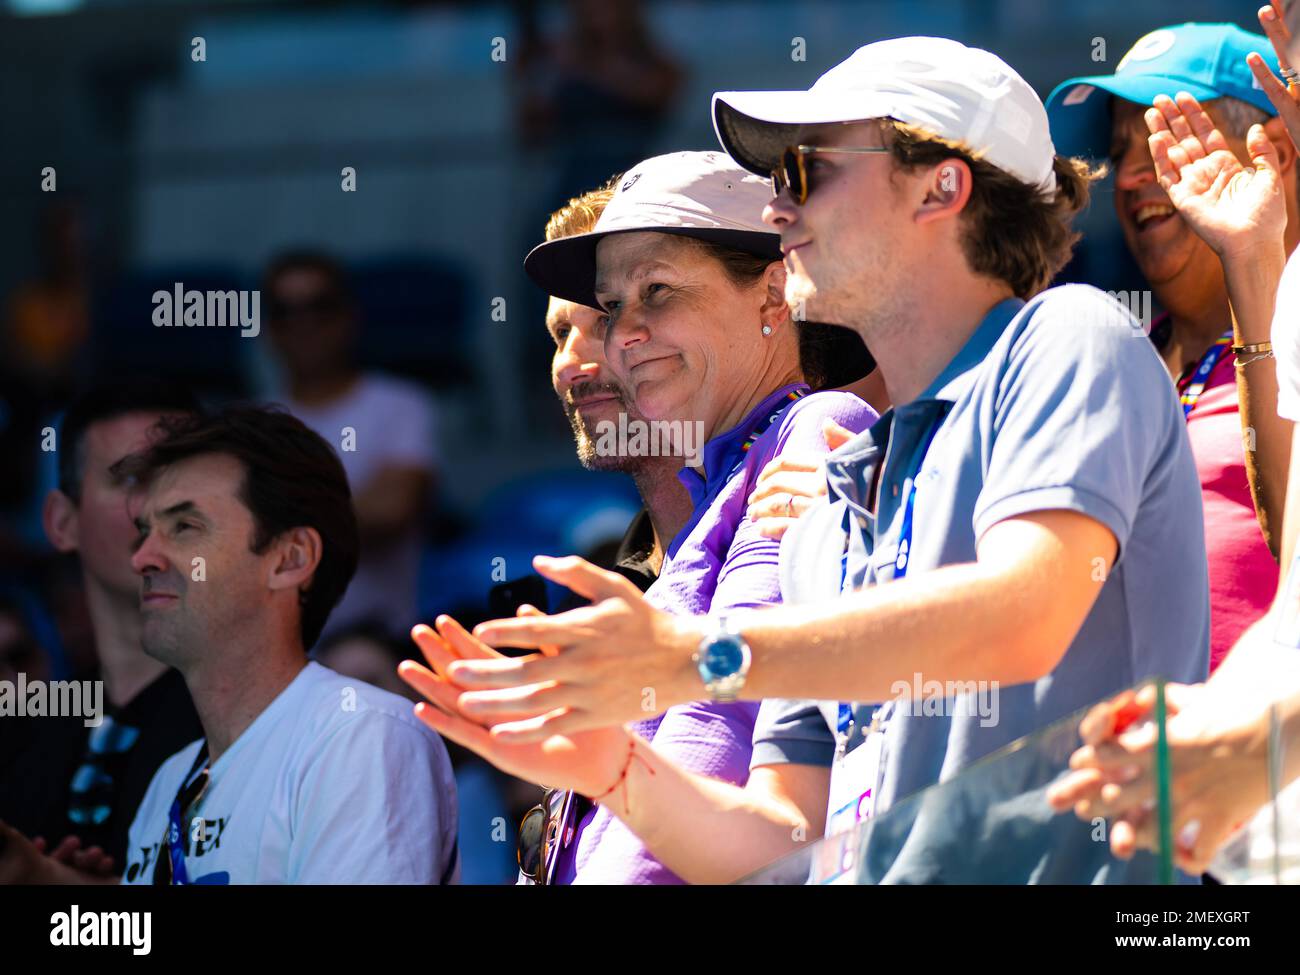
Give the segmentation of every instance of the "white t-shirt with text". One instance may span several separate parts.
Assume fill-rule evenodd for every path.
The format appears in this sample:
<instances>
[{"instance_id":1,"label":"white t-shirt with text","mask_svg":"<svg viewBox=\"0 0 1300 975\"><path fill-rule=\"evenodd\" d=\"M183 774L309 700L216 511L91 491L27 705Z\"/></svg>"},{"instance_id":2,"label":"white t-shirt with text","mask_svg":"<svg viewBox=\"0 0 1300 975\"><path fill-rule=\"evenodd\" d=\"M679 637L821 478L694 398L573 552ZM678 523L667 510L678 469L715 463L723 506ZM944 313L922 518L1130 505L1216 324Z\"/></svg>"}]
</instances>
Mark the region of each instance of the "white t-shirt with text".
<instances>
[{"instance_id":1,"label":"white t-shirt with text","mask_svg":"<svg viewBox=\"0 0 1300 975\"><path fill-rule=\"evenodd\" d=\"M441 739L413 715L410 701L310 662L212 765L208 787L185 821L185 864L190 884L335 884L429 884L458 881L456 790L451 765ZM131 827L123 884L151 884L158 858L169 856L165 839L171 807L183 782L188 779L203 741L194 742L172 756L156 771Z\"/></svg>"}]
</instances>

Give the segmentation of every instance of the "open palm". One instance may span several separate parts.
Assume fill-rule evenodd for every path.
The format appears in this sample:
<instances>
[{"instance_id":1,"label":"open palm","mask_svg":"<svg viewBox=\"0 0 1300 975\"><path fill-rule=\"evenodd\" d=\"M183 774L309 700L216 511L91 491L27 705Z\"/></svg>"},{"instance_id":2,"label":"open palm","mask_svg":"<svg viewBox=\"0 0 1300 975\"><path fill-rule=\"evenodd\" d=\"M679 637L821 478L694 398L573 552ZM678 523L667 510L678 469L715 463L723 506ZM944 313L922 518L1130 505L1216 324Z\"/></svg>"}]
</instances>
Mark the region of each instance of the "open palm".
<instances>
[{"instance_id":1,"label":"open palm","mask_svg":"<svg viewBox=\"0 0 1300 975\"><path fill-rule=\"evenodd\" d=\"M466 715L460 704L461 688L446 679L447 665L454 660L502 656L472 636L447 616L437 619L438 633L426 626L416 627L411 635L434 670L408 660L399 665L398 675L434 705L418 704L415 715L439 734L473 751L508 774L548 787L571 789L589 796L601 795L615 781L628 754L633 732L618 726L580 732L552 735L536 743L520 743L492 736L488 729ZM537 612L524 610L524 615L533 615Z\"/></svg>"},{"instance_id":2,"label":"open palm","mask_svg":"<svg viewBox=\"0 0 1300 975\"><path fill-rule=\"evenodd\" d=\"M1160 95L1145 116L1151 134L1149 144L1158 179L1175 207L1192 228L1220 256L1246 250L1264 241L1281 239L1287 221L1277 151L1260 126L1252 127L1246 141L1255 168L1245 167L1230 149L1224 137L1195 98L1182 92L1177 101Z\"/></svg>"}]
</instances>

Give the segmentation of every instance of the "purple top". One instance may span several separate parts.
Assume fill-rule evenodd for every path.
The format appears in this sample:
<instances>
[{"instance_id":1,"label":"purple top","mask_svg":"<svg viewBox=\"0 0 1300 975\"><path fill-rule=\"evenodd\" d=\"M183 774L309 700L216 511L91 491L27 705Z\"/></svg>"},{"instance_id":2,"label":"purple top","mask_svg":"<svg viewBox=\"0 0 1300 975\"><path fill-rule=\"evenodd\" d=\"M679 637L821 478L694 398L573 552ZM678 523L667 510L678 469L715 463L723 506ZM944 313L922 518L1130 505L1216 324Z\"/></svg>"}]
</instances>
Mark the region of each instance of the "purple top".
<instances>
[{"instance_id":1,"label":"purple top","mask_svg":"<svg viewBox=\"0 0 1300 975\"><path fill-rule=\"evenodd\" d=\"M707 442L702 453L707 477L688 467L679 474L694 503L693 515L668 548L661 574L645 595L652 605L678 615L704 615L781 603L778 570L779 541L763 537L746 517L747 500L767 462L788 449L798 456L827 454L821 421L828 417L857 434L876 421L877 413L852 393L827 390L789 403L790 393L809 389L805 384L791 384L772 393L737 426ZM656 750L689 771L741 785L747 780L758 702L719 703L699 701L669 708L665 714L633 726ZM603 806L596 806L584 816L569 847L560 851L554 874L554 883L633 884L671 884L683 882L651 855L636 835ZM746 451L745 442L766 417L784 407L784 412Z\"/></svg>"}]
</instances>

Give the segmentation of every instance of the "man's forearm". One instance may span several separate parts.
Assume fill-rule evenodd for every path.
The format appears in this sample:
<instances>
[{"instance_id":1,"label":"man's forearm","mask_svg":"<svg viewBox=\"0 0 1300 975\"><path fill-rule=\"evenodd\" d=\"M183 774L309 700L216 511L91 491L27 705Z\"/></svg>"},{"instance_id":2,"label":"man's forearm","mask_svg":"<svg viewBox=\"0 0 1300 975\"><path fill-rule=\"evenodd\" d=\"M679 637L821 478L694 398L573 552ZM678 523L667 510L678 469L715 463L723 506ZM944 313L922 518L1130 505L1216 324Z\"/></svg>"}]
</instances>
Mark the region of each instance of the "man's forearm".
<instances>
[{"instance_id":1,"label":"man's forearm","mask_svg":"<svg viewBox=\"0 0 1300 975\"><path fill-rule=\"evenodd\" d=\"M1258 727L1260 741L1269 732L1270 711L1276 712L1279 728L1277 779L1273 784L1279 791L1300 778L1300 665L1279 668L1278 652L1300 653L1273 645L1263 629L1271 620L1266 617L1249 632L1255 635L1251 642L1240 641L1206 685L1211 694L1200 702L1200 706L1214 708L1224 715L1248 715L1250 727ZM1228 674L1224 673L1234 656L1236 665ZM1272 742L1268 746L1272 755Z\"/></svg>"},{"instance_id":2,"label":"man's forearm","mask_svg":"<svg viewBox=\"0 0 1300 975\"><path fill-rule=\"evenodd\" d=\"M1260 527L1275 558L1280 556L1281 532L1291 448L1292 424L1278 415L1278 389L1275 365L1273 358L1254 358L1249 354L1242 357L1247 365L1237 364L1237 383L1247 476ZM1234 344L1251 345L1269 341L1277 290L1287 258L1280 241L1247 253L1223 259L1234 323Z\"/></svg>"},{"instance_id":3,"label":"man's forearm","mask_svg":"<svg viewBox=\"0 0 1300 975\"><path fill-rule=\"evenodd\" d=\"M1226 689L1243 686L1250 688L1258 684L1262 672L1267 672L1268 645L1275 623L1275 616L1271 612L1258 620L1243 632L1207 682L1207 688Z\"/></svg>"},{"instance_id":4,"label":"man's forearm","mask_svg":"<svg viewBox=\"0 0 1300 975\"><path fill-rule=\"evenodd\" d=\"M973 563L945 567L884 585L868 587L821 605L773 608L738 621L754 657L744 693L747 698L786 697L826 700L884 701L897 696L904 685L911 688L916 681L987 681L1010 685L1036 680L1053 669L1078 627L1054 619L1056 607L1033 584L1018 584Z\"/></svg>"},{"instance_id":5,"label":"man's forearm","mask_svg":"<svg viewBox=\"0 0 1300 975\"><path fill-rule=\"evenodd\" d=\"M1278 792L1300 779L1300 689L1293 689L1291 693L1277 701L1276 706L1280 727L1280 741L1281 755L1279 781L1275 782Z\"/></svg>"},{"instance_id":6,"label":"man's forearm","mask_svg":"<svg viewBox=\"0 0 1300 975\"><path fill-rule=\"evenodd\" d=\"M867 588L821 606L780 607L743 617L739 624L755 656L745 697L802 697L831 700L883 700L898 694L897 681L912 686L916 673L926 680L982 680L1013 684L1035 679L1052 668L1077 628L1078 621L1061 621L1039 587L974 563L943 568L883 586ZM745 790L684 771L640 741L625 782L602 802L642 839L652 854L682 878L697 883L729 882L754 871L820 833L830 771L796 766L781 772L801 782L801 801L784 801L761 784L773 772L760 768ZM1040 583L1051 588L1054 581L1038 572Z\"/></svg>"}]
</instances>

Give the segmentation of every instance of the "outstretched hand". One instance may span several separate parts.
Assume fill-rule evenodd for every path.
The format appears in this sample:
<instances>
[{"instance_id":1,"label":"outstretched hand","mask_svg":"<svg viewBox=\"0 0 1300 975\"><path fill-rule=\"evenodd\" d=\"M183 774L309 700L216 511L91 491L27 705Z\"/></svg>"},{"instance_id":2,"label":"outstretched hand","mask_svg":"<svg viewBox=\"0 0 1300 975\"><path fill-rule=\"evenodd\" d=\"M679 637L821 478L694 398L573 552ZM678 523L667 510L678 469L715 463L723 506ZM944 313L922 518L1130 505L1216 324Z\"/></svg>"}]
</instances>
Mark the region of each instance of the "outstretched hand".
<instances>
[{"instance_id":1,"label":"outstretched hand","mask_svg":"<svg viewBox=\"0 0 1300 975\"><path fill-rule=\"evenodd\" d=\"M541 615L490 621L476 627L474 635L485 645L531 649L555 648L555 653L540 652L520 658L480 655L448 664L447 677L456 684L471 691L457 699L465 717L492 727L492 735L518 743L538 743L555 734L571 734L646 719L700 696L702 685L691 658L703 636L703 622L690 617L677 617L653 607L628 579L576 557L555 559L538 556L533 565L540 574L591 600L592 604L552 616Z\"/></svg>"},{"instance_id":2,"label":"outstretched hand","mask_svg":"<svg viewBox=\"0 0 1300 975\"><path fill-rule=\"evenodd\" d=\"M80 851L80 840L62 842L53 854L46 853L44 839L31 840L14 828L0 821L0 886L20 884L110 884L118 882L114 873L104 870L105 857L99 848ZM79 851L86 855L81 858L88 868L81 868L75 855Z\"/></svg>"},{"instance_id":3,"label":"outstretched hand","mask_svg":"<svg viewBox=\"0 0 1300 975\"><path fill-rule=\"evenodd\" d=\"M1257 705L1232 707L1208 685L1165 685L1168 719L1166 727L1171 773L1171 806L1175 866L1188 873L1203 873L1219 848L1268 798L1267 761L1262 749L1267 716ZM1072 807L1077 817L1086 821L1102 816L1110 822L1110 850L1125 860L1138 849L1156 850L1158 836L1153 762L1158 730L1152 719L1157 688L1151 685L1093 709L1079 729L1086 743L1071 756L1069 773L1047 789L1048 804L1061 812Z\"/></svg>"},{"instance_id":4,"label":"outstretched hand","mask_svg":"<svg viewBox=\"0 0 1300 975\"><path fill-rule=\"evenodd\" d=\"M117 876L114 861L99 845L83 848L81 838L69 834L52 850L47 852L47 843L43 837L35 837L32 842L36 849L63 865L101 876Z\"/></svg>"},{"instance_id":5,"label":"outstretched hand","mask_svg":"<svg viewBox=\"0 0 1300 975\"><path fill-rule=\"evenodd\" d=\"M1300 147L1300 84L1285 85L1274 75L1265 61L1259 54L1253 53L1247 57L1248 65L1256 80L1278 112L1286 127L1292 142ZM1271 0L1270 4L1259 9L1258 16L1261 27L1271 43L1278 59L1280 68L1285 72L1292 68L1289 58L1291 35L1284 21L1281 0Z\"/></svg>"},{"instance_id":6,"label":"outstretched hand","mask_svg":"<svg viewBox=\"0 0 1300 975\"><path fill-rule=\"evenodd\" d=\"M1260 245L1272 245L1281 240L1287 222L1278 153L1261 125L1252 126L1246 140L1252 166L1246 168L1230 149L1225 138L1193 95L1181 91L1175 100L1162 95L1156 98L1153 106L1144 116L1151 134L1148 141L1159 182L1180 214L1220 257L1226 259L1250 252Z\"/></svg>"},{"instance_id":7,"label":"outstretched hand","mask_svg":"<svg viewBox=\"0 0 1300 975\"><path fill-rule=\"evenodd\" d=\"M421 721L444 737L470 749L506 773L548 787L572 789L590 797L601 794L616 780L628 750L631 732L617 726L572 734L552 734L536 742L516 743L492 735L483 722L468 715L460 703L465 690L448 677L451 664L458 661L509 660L475 638L449 616L439 616L435 622L437 631L423 624L414 628L411 635L432 669L410 660L398 665L399 676L433 704L418 703L414 711ZM520 609L521 616L541 615L536 609L526 606Z\"/></svg>"}]
</instances>

